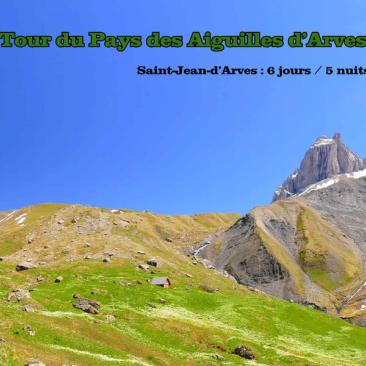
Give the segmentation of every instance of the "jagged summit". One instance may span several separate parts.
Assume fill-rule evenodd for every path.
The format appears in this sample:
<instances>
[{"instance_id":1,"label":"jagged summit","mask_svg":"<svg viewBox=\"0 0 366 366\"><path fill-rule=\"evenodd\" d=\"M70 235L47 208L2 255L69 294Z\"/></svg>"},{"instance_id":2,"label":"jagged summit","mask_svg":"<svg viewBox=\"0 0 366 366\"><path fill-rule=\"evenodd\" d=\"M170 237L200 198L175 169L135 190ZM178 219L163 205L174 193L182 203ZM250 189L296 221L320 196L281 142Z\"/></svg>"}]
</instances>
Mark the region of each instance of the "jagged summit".
<instances>
[{"instance_id":1,"label":"jagged summit","mask_svg":"<svg viewBox=\"0 0 366 366\"><path fill-rule=\"evenodd\" d=\"M314 184L337 175L356 172L361 170L366 169L366 160L359 157L354 153L342 142L340 133L336 133L331 139L325 136L320 136L310 147L301 163L300 168L288 177L282 185L276 191L274 195L273 200L285 199L296 194L302 193L307 188Z\"/></svg>"}]
</instances>

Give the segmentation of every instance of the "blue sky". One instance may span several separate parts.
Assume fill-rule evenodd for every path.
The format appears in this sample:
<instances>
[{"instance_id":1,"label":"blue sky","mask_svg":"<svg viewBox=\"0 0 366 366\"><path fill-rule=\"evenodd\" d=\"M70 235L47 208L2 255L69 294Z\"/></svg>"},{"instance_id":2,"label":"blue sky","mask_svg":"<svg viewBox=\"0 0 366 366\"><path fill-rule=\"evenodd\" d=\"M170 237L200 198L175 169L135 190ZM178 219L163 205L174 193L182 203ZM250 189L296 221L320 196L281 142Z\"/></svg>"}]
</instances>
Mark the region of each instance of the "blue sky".
<instances>
[{"instance_id":1,"label":"blue sky","mask_svg":"<svg viewBox=\"0 0 366 366\"><path fill-rule=\"evenodd\" d=\"M51 49L0 49L0 124L0 211L43 202L65 202L107 207L121 207L165 213L232 212L244 213L253 207L269 203L274 190L298 165L306 149L318 135L341 132L346 143L359 155L366 156L365 89L366 77L336 77L314 76L285 78L261 77L145 77L136 75L137 65L158 66L179 65L205 67L216 65L229 65L235 67L262 67L283 65L291 67L346 66L366 66L366 49L229 49L216 54L207 49L151 49L143 47L120 53L112 49ZM153 31L168 35L183 35L187 41L192 31L210 31L214 34L237 34L241 31L259 31L264 34L289 36L294 31L318 31L323 34L340 35L347 34L366 35L366 4L362 1L309 1L305 2L283 1L279 4L266 1L153 1L27 1L2 1L0 17L1 31L14 31L18 34L48 34L56 37L62 31L85 35L90 31L102 31L111 35L137 34L145 37Z\"/></svg>"}]
</instances>

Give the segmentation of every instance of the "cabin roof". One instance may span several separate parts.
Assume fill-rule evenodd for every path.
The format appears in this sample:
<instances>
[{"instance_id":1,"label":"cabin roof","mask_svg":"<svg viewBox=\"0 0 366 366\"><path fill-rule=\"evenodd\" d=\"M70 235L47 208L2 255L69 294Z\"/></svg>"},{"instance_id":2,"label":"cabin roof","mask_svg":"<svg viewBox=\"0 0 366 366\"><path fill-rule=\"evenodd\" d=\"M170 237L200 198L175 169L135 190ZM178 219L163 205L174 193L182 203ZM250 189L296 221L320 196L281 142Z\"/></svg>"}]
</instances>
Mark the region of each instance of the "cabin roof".
<instances>
[{"instance_id":1,"label":"cabin roof","mask_svg":"<svg viewBox=\"0 0 366 366\"><path fill-rule=\"evenodd\" d=\"M170 285L170 281L168 277L156 277L152 279L151 284L156 285L164 285L168 282Z\"/></svg>"}]
</instances>

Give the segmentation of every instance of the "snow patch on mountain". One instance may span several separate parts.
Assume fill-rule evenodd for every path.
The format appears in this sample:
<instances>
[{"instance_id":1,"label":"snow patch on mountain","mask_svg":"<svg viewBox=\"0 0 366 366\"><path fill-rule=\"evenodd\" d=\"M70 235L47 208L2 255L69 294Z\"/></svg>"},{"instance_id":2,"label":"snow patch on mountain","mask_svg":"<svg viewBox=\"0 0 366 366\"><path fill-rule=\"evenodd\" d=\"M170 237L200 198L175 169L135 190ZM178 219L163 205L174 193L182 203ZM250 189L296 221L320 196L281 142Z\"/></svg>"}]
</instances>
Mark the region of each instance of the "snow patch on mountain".
<instances>
[{"instance_id":1,"label":"snow patch on mountain","mask_svg":"<svg viewBox=\"0 0 366 366\"><path fill-rule=\"evenodd\" d=\"M7 221L13 216L16 211L13 211L11 212L2 219L1 218L0 223L6 222Z\"/></svg>"},{"instance_id":2,"label":"snow patch on mountain","mask_svg":"<svg viewBox=\"0 0 366 366\"><path fill-rule=\"evenodd\" d=\"M299 194L293 196L299 197L309 193L312 191L319 190L326 188L337 183L342 179L344 178L359 179L365 177L366 177L366 169L359 171L345 174L341 174L321 181L315 184L309 186L309 187Z\"/></svg>"},{"instance_id":3,"label":"snow patch on mountain","mask_svg":"<svg viewBox=\"0 0 366 366\"><path fill-rule=\"evenodd\" d=\"M27 213L24 213L22 214L16 218L15 219L16 223L19 225L23 224L25 221L27 217Z\"/></svg>"},{"instance_id":4,"label":"snow patch on mountain","mask_svg":"<svg viewBox=\"0 0 366 366\"><path fill-rule=\"evenodd\" d=\"M356 173L366 168L366 160L359 157L354 153L342 142L340 133L336 133L331 139L325 136L320 136L310 147L306 153L301 163L299 168L294 171L275 192L273 197L273 201L284 199L295 195L299 195L309 190L313 190L316 187L323 187L323 184L334 184L334 180L328 180L339 175Z\"/></svg>"},{"instance_id":5,"label":"snow patch on mountain","mask_svg":"<svg viewBox=\"0 0 366 366\"><path fill-rule=\"evenodd\" d=\"M320 136L316 141L311 147L312 148L319 147L319 146L331 144L335 142L334 139L326 138L328 137Z\"/></svg>"}]
</instances>

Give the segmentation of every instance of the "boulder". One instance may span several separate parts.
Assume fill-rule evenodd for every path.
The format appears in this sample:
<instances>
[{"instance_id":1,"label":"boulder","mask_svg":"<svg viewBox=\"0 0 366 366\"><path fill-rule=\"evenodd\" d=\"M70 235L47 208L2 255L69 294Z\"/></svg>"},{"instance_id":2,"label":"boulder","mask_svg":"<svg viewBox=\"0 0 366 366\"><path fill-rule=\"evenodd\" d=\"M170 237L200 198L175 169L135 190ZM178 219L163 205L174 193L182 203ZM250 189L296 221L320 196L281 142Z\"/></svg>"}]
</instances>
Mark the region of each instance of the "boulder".
<instances>
[{"instance_id":1,"label":"boulder","mask_svg":"<svg viewBox=\"0 0 366 366\"><path fill-rule=\"evenodd\" d=\"M139 264L138 268L139 268L146 272L147 271L149 270L149 265L141 264Z\"/></svg>"},{"instance_id":2,"label":"boulder","mask_svg":"<svg viewBox=\"0 0 366 366\"><path fill-rule=\"evenodd\" d=\"M155 259L148 259L146 263L151 266L156 267L158 267L158 261Z\"/></svg>"},{"instance_id":3,"label":"boulder","mask_svg":"<svg viewBox=\"0 0 366 366\"><path fill-rule=\"evenodd\" d=\"M100 304L95 301L84 298L79 298L77 302L73 305L74 307L83 311L87 313L94 314L98 314L99 312Z\"/></svg>"},{"instance_id":4,"label":"boulder","mask_svg":"<svg viewBox=\"0 0 366 366\"><path fill-rule=\"evenodd\" d=\"M23 329L27 334L31 336L35 336L36 334L36 332L30 327L32 326L27 325L23 327Z\"/></svg>"},{"instance_id":5,"label":"boulder","mask_svg":"<svg viewBox=\"0 0 366 366\"><path fill-rule=\"evenodd\" d=\"M250 360L255 359L255 356L253 352L247 347L243 345L241 345L234 350L234 354L235 354L243 358Z\"/></svg>"},{"instance_id":6,"label":"boulder","mask_svg":"<svg viewBox=\"0 0 366 366\"><path fill-rule=\"evenodd\" d=\"M34 266L32 264L28 263L21 263L16 266L16 271L23 271L28 270L34 268Z\"/></svg>"},{"instance_id":7,"label":"boulder","mask_svg":"<svg viewBox=\"0 0 366 366\"><path fill-rule=\"evenodd\" d=\"M17 289L13 291L8 295L8 301L20 301L27 298L30 298L30 294L28 290L21 289Z\"/></svg>"},{"instance_id":8,"label":"boulder","mask_svg":"<svg viewBox=\"0 0 366 366\"><path fill-rule=\"evenodd\" d=\"M63 281L63 277L61 276L57 276L55 280L55 283L61 283Z\"/></svg>"},{"instance_id":9,"label":"boulder","mask_svg":"<svg viewBox=\"0 0 366 366\"><path fill-rule=\"evenodd\" d=\"M26 366L47 366L42 362L38 360L32 359L30 360L29 360L23 365Z\"/></svg>"},{"instance_id":10,"label":"boulder","mask_svg":"<svg viewBox=\"0 0 366 366\"><path fill-rule=\"evenodd\" d=\"M28 304L26 305L24 305L22 309L23 311L28 312L34 312L34 309L32 305Z\"/></svg>"}]
</instances>

